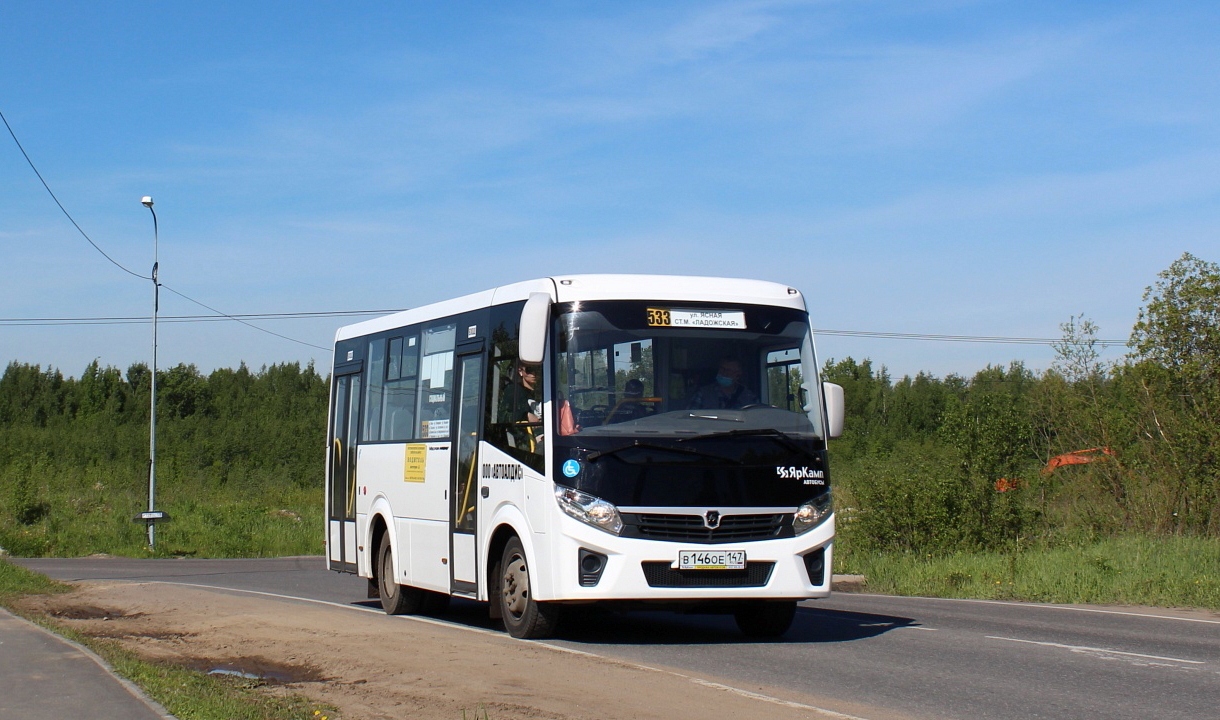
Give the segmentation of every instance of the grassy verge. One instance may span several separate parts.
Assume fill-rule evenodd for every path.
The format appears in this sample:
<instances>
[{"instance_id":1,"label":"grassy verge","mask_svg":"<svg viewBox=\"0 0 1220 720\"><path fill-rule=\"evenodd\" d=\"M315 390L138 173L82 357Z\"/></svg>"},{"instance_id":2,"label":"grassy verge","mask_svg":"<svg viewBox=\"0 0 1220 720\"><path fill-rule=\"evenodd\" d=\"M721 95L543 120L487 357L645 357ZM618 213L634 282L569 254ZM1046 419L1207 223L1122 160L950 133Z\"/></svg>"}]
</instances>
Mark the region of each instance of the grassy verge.
<instances>
[{"instance_id":1,"label":"grassy verge","mask_svg":"<svg viewBox=\"0 0 1220 720\"><path fill-rule=\"evenodd\" d=\"M1119 604L1220 609L1220 539L1176 537L1161 538L1125 537L1084 545L1030 549L1014 552L955 553L931 558L905 553L875 553L851 551L836 559L839 572L865 574L868 592L921 596L972 598L1064 603Z\"/></svg>"},{"instance_id":2,"label":"grassy verge","mask_svg":"<svg viewBox=\"0 0 1220 720\"><path fill-rule=\"evenodd\" d=\"M87 647L99 655L121 676L131 681L180 720L329 720L337 715L332 707L313 702L299 695L275 695L259 691L263 681L212 675L171 665L146 661L114 641L97 639L74 631L42 615L25 612L14 606L13 600L23 595L64 592L70 587L0 559L0 604L40 625Z\"/></svg>"},{"instance_id":3,"label":"grassy verge","mask_svg":"<svg viewBox=\"0 0 1220 720\"><path fill-rule=\"evenodd\" d=\"M23 595L65 592L70 589L68 585L53 580L41 574L33 572L8 562L0 559L0 604L8 605L13 598Z\"/></svg>"},{"instance_id":4,"label":"grassy verge","mask_svg":"<svg viewBox=\"0 0 1220 720\"><path fill-rule=\"evenodd\" d=\"M158 525L156 552L148 552L145 526L131 519L147 507L147 480L131 467L127 473L115 467L81 467L46 464L23 469L21 479L22 493L4 492L4 478L0 476L0 546L16 556L46 556L73 557L99 553L133 557L266 557L323 553L323 499L321 487L304 487L282 473L270 471L232 471L224 483L205 473L176 472L171 466L158 481L158 509L166 511L172 520Z\"/></svg>"}]
</instances>

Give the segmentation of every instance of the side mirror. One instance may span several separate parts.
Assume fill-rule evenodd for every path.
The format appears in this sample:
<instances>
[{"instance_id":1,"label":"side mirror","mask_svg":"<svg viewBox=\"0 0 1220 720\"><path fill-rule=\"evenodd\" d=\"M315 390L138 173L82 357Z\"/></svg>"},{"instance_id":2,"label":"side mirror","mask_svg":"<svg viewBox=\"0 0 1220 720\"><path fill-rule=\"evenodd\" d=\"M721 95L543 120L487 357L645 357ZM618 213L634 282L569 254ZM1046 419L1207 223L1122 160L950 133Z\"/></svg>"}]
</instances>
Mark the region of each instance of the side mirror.
<instances>
[{"instance_id":1,"label":"side mirror","mask_svg":"<svg viewBox=\"0 0 1220 720\"><path fill-rule=\"evenodd\" d=\"M521 362L529 364L542 363L550 314L551 298L548 293L531 293L521 313L519 329L518 356Z\"/></svg>"},{"instance_id":2,"label":"side mirror","mask_svg":"<svg viewBox=\"0 0 1220 720\"><path fill-rule=\"evenodd\" d=\"M823 386L827 418L827 437L832 438L839 438L843 432L845 408L844 391L842 387L834 383L824 382Z\"/></svg>"}]
</instances>

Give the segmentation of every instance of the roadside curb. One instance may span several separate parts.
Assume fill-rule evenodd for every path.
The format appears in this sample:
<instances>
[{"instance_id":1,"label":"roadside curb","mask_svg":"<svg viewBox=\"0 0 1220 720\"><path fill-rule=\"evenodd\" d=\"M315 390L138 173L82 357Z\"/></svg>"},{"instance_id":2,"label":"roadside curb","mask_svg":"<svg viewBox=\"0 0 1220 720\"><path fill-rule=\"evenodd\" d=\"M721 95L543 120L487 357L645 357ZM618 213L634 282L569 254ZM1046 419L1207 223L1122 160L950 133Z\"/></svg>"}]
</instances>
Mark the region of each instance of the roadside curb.
<instances>
[{"instance_id":1,"label":"roadside curb","mask_svg":"<svg viewBox=\"0 0 1220 720\"><path fill-rule=\"evenodd\" d=\"M93 651L77 642L62 636L1 606L0 612L36 630L58 642L72 648L92 661L119 684L132 696L143 704L152 712L163 720L179 720L161 705L147 696L140 688L130 681L122 677L102 658Z\"/></svg>"},{"instance_id":2,"label":"roadside curb","mask_svg":"<svg viewBox=\"0 0 1220 720\"><path fill-rule=\"evenodd\" d=\"M866 588L867 582L865 575L843 575L832 575L832 592L857 593L864 592Z\"/></svg>"}]
</instances>

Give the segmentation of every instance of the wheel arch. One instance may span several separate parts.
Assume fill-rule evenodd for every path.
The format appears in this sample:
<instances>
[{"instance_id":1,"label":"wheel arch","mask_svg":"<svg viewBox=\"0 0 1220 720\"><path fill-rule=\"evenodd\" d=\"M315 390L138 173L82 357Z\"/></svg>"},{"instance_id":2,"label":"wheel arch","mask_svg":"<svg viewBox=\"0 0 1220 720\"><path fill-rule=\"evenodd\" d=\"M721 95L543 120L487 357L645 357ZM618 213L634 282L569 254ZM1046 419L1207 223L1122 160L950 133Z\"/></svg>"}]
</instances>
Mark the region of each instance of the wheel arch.
<instances>
[{"instance_id":1,"label":"wheel arch","mask_svg":"<svg viewBox=\"0 0 1220 720\"><path fill-rule=\"evenodd\" d=\"M511 538L516 537L521 540L522 545L527 555L527 560L533 556L532 548L518 528L508 521L502 521L493 529L486 547L485 576L486 598L489 602L490 619L501 619L499 599L500 587L498 576L501 559L505 548Z\"/></svg>"},{"instance_id":2,"label":"wheel arch","mask_svg":"<svg viewBox=\"0 0 1220 720\"><path fill-rule=\"evenodd\" d=\"M388 535L392 547L397 550L399 546L396 540L396 533L391 520L392 516L387 505L383 502L377 502L371 510L368 535L368 541L365 545L370 579L377 581L380 570L377 555L382 538ZM400 572L399 564L399 552L393 552L393 560L396 573Z\"/></svg>"}]
</instances>

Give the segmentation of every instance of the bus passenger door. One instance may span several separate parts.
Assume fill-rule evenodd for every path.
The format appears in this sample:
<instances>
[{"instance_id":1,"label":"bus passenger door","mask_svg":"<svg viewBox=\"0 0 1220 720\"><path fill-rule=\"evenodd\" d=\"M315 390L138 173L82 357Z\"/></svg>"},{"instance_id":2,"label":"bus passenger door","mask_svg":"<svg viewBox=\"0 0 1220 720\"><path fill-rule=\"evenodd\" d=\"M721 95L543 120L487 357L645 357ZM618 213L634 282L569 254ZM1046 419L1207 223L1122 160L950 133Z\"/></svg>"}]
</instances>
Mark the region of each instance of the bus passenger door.
<instances>
[{"instance_id":1,"label":"bus passenger door","mask_svg":"<svg viewBox=\"0 0 1220 720\"><path fill-rule=\"evenodd\" d=\"M360 374L357 366L356 371L340 375L336 370L334 397L331 415L332 420L327 481L328 512L327 525L327 556L329 569L353 572L357 572L356 557L356 444L360 390Z\"/></svg>"},{"instance_id":2,"label":"bus passenger door","mask_svg":"<svg viewBox=\"0 0 1220 720\"><path fill-rule=\"evenodd\" d=\"M451 586L454 593L477 593L477 508L479 504L478 451L482 413L482 379L484 363L483 350L484 344L482 340L457 346L457 375L454 394L456 430L454 435L451 492Z\"/></svg>"}]
</instances>

